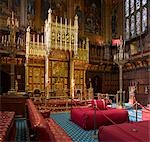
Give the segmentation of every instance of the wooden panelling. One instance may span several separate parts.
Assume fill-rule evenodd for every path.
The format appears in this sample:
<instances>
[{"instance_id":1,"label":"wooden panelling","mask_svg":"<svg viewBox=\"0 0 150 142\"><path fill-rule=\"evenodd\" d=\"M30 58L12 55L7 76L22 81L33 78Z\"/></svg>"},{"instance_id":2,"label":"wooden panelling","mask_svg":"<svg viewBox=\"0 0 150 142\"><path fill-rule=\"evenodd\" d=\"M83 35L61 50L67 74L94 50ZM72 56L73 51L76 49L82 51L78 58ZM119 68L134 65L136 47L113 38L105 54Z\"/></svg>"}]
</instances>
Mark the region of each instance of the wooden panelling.
<instances>
[{"instance_id":1,"label":"wooden panelling","mask_svg":"<svg viewBox=\"0 0 150 142\"><path fill-rule=\"evenodd\" d=\"M143 103L141 104L147 104L147 100L145 99L147 95L148 97L149 93L149 89L147 89L149 86L149 72L147 68L141 68L137 69L131 70L127 72L122 73L124 74L124 78L123 82L124 84L124 88L126 91L127 92L128 92L129 86L134 84L136 87L136 98L138 98L138 101L141 102ZM143 99L142 97L143 95Z\"/></svg>"},{"instance_id":2,"label":"wooden panelling","mask_svg":"<svg viewBox=\"0 0 150 142\"><path fill-rule=\"evenodd\" d=\"M0 108L1 111L14 111L16 115L16 116L21 117L25 117L26 113L25 115L25 106L26 100L27 98L23 96L16 96L18 95L14 96L15 95L11 96L7 95L8 96L0 96L1 103Z\"/></svg>"}]
</instances>

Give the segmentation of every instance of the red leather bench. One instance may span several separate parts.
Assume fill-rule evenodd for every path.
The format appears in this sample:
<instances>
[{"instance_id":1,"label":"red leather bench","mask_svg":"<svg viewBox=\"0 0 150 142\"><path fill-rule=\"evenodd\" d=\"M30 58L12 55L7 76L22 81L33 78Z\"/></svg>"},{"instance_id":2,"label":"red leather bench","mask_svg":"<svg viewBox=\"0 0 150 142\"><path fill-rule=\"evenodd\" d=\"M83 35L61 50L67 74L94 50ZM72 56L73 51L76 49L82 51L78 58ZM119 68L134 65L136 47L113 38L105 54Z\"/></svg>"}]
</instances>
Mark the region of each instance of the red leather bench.
<instances>
[{"instance_id":1,"label":"red leather bench","mask_svg":"<svg viewBox=\"0 0 150 142\"><path fill-rule=\"evenodd\" d=\"M101 142L111 142L109 141L118 142L150 142L150 137L149 133L150 131L149 124L150 126L150 121L139 121L141 122L137 122L127 123L119 124L107 126L101 126L98 131L98 141Z\"/></svg>"},{"instance_id":2,"label":"red leather bench","mask_svg":"<svg viewBox=\"0 0 150 142\"><path fill-rule=\"evenodd\" d=\"M15 137L16 128L15 121L15 112L1 111L0 112L0 142L13 141L14 141Z\"/></svg>"},{"instance_id":3,"label":"red leather bench","mask_svg":"<svg viewBox=\"0 0 150 142\"><path fill-rule=\"evenodd\" d=\"M31 126L29 126L32 131L36 135L35 137L37 141L42 141L47 142L45 141L52 142L58 142L63 141L68 142L72 142L72 140L62 128L51 118L48 118L44 119L44 117L42 115L35 106L31 99L28 99L27 101L28 113L28 117L29 121L28 121L30 125Z\"/></svg>"},{"instance_id":4,"label":"red leather bench","mask_svg":"<svg viewBox=\"0 0 150 142\"><path fill-rule=\"evenodd\" d=\"M109 120L110 118L113 122L117 123L121 123L128 122L129 118L128 120L128 112L127 110L115 109L108 108L107 110L96 110L96 112L94 112L94 108L83 107L79 107L77 108L72 108L71 111L71 120L82 128L86 130L90 130L94 129L94 113L96 113L96 118L95 122L96 124L96 128L99 128L100 126L107 125L112 125L112 122Z\"/></svg>"}]
</instances>

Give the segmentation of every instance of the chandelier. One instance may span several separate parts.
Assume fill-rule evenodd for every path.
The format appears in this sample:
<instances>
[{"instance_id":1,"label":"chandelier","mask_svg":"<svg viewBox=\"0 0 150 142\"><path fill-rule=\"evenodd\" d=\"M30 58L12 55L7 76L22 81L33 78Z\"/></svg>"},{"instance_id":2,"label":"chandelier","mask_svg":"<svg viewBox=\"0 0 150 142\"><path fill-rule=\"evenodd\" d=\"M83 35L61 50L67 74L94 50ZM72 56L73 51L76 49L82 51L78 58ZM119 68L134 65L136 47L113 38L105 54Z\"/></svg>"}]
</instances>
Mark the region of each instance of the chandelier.
<instances>
[{"instance_id":1,"label":"chandelier","mask_svg":"<svg viewBox=\"0 0 150 142\"><path fill-rule=\"evenodd\" d=\"M7 46L7 48L5 48L9 53L12 61L11 63L11 67L9 68L11 68L10 72L11 80L10 79L11 83L10 90L9 89L8 94L15 94L18 89L17 90L15 89L19 87L17 86L15 86L15 61L14 62L16 54L16 53L19 47L22 46L23 46L23 39L16 37L17 30L19 26L19 22L16 17L15 19L14 17L14 13L13 11L11 17L8 17L7 20L7 24L9 31L9 35L5 35L4 46Z\"/></svg>"}]
</instances>

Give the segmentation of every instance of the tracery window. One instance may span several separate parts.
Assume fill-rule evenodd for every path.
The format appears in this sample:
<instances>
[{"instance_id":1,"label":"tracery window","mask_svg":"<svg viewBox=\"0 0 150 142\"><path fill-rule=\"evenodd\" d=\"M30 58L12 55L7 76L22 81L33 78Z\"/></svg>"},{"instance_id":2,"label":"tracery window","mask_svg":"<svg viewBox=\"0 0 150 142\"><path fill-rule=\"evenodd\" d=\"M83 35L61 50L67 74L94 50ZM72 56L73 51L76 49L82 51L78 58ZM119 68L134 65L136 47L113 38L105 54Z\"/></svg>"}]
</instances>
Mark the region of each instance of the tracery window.
<instances>
[{"instance_id":1,"label":"tracery window","mask_svg":"<svg viewBox=\"0 0 150 142\"><path fill-rule=\"evenodd\" d=\"M137 11L140 7L140 0L136 0L136 9Z\"/></svg>"},{"instance_id":2,"label":"tracery window","mask_svg":"<svg viewBox=\"0 0 150 142\"><path fill-rule=\"evenodd\" d=\"M147 26L147 9L148 8L144 7L142 13L142 32L144 32L146 30Z\"/></svg>"},{"instance_id":3,"label":"tracery window","mask_svg":"<svg viewBox=\"0 0 150 142\"><path fill-rule=\"evenodd\" d=\"M131 33L131 37L134 36L135 32L135 19L133 14L131 17L131 28L130 29Z\"/></svg>"},{"instance_id":4,"label":"tracery window","mask_svg":"<svg viewBox=\"0 0 150 142\"><path fill-rule=\"evenodd\" d=\"M127 19L126 22L126 39L129 39L130 32L129 31L129 19Z\"/></svg>"},{"instance_id":5,"label":"tracery window","mask_svg":"<svg viewBox=\"0 0 150 142\"><path fill-rule=\"evenodd\" d=\"M129 0L126 0L125 5L125 15L126 17L129 16Z\"/></svg>"},{"instance_id":6,"label":"tracery window","mask_svg":"<svg viewBox=\"0 0 150 142\"><path fill-rule=\"evenodd\" d=\"M136 15L136 31L137 35L139 35L141 31L140 28L141 30L141 18L139 10Z\"/></svg>"},{"instance_id":7,"label":"tracery window","mask_svg":"<svg viewBox=\"0 0 150 142\"><path fill-rule=\"evenodd\" d=\"M125 9L124 13L125 17L125 36L127 40L129 40L136 37L137 36L139 36L147 31L148 27L148 0L125 0L124 7L125 5L124 11Z\"/></svg>"},{"instance_id":8,"label":"tracery window","mask_svg":"<svg viewBox=\"0 0 150 142\"><path fill-rule=\"evenodd\" d=\"M147 4L147 0L142 0L142 5L145 6L143 5Z\"/></svg>"},{"instance_id":9,"label":"tracery window","mask_svg":"<svg viewBox=\"0 0 150 142\"><path fill-rule=\"evenodd\" d=\"M134 11L134 0L130 0L130 7L131 15Z\"/></svg>"}]
</instances>

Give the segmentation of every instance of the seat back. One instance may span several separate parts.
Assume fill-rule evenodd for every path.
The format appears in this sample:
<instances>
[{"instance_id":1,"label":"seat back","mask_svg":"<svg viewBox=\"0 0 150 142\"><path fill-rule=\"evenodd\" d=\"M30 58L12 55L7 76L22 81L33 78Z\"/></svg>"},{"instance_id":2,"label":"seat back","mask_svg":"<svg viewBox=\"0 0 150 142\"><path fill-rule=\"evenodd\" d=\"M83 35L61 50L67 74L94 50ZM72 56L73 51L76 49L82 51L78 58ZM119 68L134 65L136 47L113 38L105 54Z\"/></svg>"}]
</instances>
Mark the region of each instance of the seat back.
<instances>
[{"instance_id":1,"label":"seat back","mask_svg":"<svg viewBox=\"0 0 150 142\"><path fill-rule=\"evenodd\" d=\"M35 89L33 93L35 94L33 95L38 97L42 94L41 93L39 89Z\"/></svg>"},{"instance_id":2,"label":"seat back","mask_svg":"<svg viewBox=\"0 0 150 142\"><path fill-rule=\"evenodd\" d=\"M28 99L27 102L28 111L29 119L32 131L33 129L34 131L37 135L37 139L40 141L45 141L45 142L47 141L52 142L54 141L54 137L49 127L47 122L43 117L39 111L37 109L31 99Z\"/></svg>"}]
</instances>

